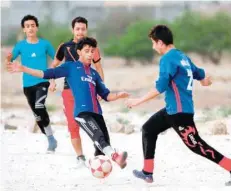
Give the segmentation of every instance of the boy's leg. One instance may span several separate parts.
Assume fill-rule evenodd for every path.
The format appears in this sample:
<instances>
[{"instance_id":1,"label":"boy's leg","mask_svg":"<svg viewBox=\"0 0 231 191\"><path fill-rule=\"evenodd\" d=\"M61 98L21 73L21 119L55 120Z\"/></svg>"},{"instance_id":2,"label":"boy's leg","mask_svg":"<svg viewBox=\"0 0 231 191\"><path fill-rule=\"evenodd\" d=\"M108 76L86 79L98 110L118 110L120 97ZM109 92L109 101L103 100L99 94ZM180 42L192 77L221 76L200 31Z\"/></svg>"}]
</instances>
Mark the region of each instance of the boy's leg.
<instances>
[{"instance_id":1,"label":"boy's leg","mask_svg":"<svg viewBox=\"0 0 231 191\"><path fill-rule=\"evenodd\" d=\"M29 87L27 87L23 89L25 95L27 99L29 105L35 117L37 123L40 129L43 134L47 135L49 145L48 148L49 153L51 151L53 152L57 146L57 141L54 139L53 134L50 127L49 126L49 121L50 123L49 117L45 109L45 113L44 115L43 113L41 117L40 109L44 106L46 97L47 95L47 91L48 83L42 90L41 86L39 89L38 86L40 85ZM47 128L47 133L45 130L45 124ZM40 100L42 101L40 106Z\"/></svg>"},{"instance_id":2,"label":"boy's leg","mask_svg":"<svg viewBox=\"0 0 231 191\"><path fill-rule=\"evenodd\" d=\"M105 122L103 116L99 115L92 115L96 121L104 135L105 139L106 142L109 143L110 146L110 139L108 130ZM95 150L94 156L103 155L105 154L94 144Z\"/></svg>"},{"instance_id":3,"label":"boy's leg","mask_svg":"<svg viewBox=\"0 0 231 191\"><path fill-rule=\"evenodd\" d=\"M105 136L96 120L94 119L95 117L95 113L93 118L92 115L90 112L83 112L85 113L81 113L78 117L75 118L77 122L78 122L80 126L88 135L92 140L97 147L106 155L108 156L114 161L122 168L126 167L127 152L123 152L120 155L117 153L115 151L106 140Z\"/></svg>"},{"instance_id":4,"label":"boy's leg","mask_svg":"<svg viewBox=\"0 0 231 191\"><path fill-rule=\"evenodd\" d=\"M50 152L54 152L57 147L57 142L53 135L53 132L50 125L50 119L46 108L45 103L47 96L48 92L49 82L45 82L37 85L34 87L36 92L35 111L35 113L37 117L37 122L39 127L45 131L45 133L48 139L48 143L49 143L47 151Z\"/></svg>"},{"instance_id":5,"label":"boy's leg","mask_svg":"<svg viewBox=\"0 0 231 191\"><path fill-rule=\"evenodd\" d=\"M204 157L208 159L217 164L226 170L230 172L231 172L231 159L227 158L205 142L199 135L194 122L192 114L178 114L170 117L172 122L173 126L174 129L188 148L195 153Z\"/></svg>"},{"instance_id":6,"label":"boy's leg","mask_svg":"<svg viewBox=\"0 0 231 191\"><path fill-rule=\"evenodd\" d=\"M35 108L36 96L36 90L34 86L30 87L27 87L23 88L24 94L26 97L28 103L32 111L35 118L37 124L38 124L38 120L41 119L36 115L35 111L36 112ZM41 127L38 125L42 133L45 134L45 131L43 127Z\"/></svg>"},{"instance_id":7,"label":"boy's leg","mask_svg":"<svg viewBox=\"0 0 231 191\"><path fill-rule=\"evenodd\" d=\"M154 168L154 160L156 145L158 135L162 132L170 128L170 125L168 124L166 116L167 116L167 113L165 109L162 109L149 118L147 122L143 125L142 130L142 142L143 148L144 162L143 169L142 171L134 170L133 173L137 178L141 178L147 182L153 182L152 175Z\"/></svg>"},{"instance_id":8,"label":"boy's leg","mask_svg":"<svg viewBox=\"0 0 231 191\"><path fill-rule=\"evenodd\" d=\"M76 122L73 115L74 111L74 97L73 97L71 89L64 89L62 93L64 109L64 113L65 113L68 125L68 129L70 133L71 137L71 142L74 149L77 155L77 158L80 157L84 158L82 148L82 144L80 135L79 130L80 127L79 126Z\"/></svg>"},{"instance_id":9,"label":"boy's leg","mask_svg":"<svg viewBox=\"0 0 231 191\"><path fill-rule=\"evenodd\" d=\"M53 135L53 134L50 127L48 127L50 123L50 119L46 108L45 105L46 97L47 99L48 89L49 83L41 83L43 84L39 84L34 87L36 93L35 94L35 112L38 125L41 128L39 129L43 129L43 130L47 136Z\"/></svg>"}]
</instances>

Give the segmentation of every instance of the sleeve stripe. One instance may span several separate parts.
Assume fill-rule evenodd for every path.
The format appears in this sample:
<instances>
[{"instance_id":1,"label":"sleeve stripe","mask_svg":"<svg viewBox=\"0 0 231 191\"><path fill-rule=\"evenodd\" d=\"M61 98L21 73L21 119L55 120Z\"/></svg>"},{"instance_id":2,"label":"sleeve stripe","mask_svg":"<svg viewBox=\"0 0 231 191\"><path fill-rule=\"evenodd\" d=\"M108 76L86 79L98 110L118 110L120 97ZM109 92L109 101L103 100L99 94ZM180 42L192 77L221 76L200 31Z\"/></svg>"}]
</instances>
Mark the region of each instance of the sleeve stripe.
<instances>
[{"instance_id":1,"label":"sleeve stripe","mask_svg":"<svg viewBox=\"0 0 231 191\"><path fill-rule=\"evenodd\" d=\"M76 63L76 60L72 54L71 55L70 49L71 48L67 47L68 52L72 58L74 62L75 61Z\"/></svg>"},{"instance_id":2,"label":"sleeve stripe","mask_svg":"<svg viewBox=\"0 0 231 191\"><path fill-rule=\"evenodd\" d=\"M55 57L53 58L57 58L57 54L61 47L64 43L61 43L58 47L56 53L55 52Z\"/></svg>"},{"instance_id":3,"label":"sleeve stripe","mask_svg":"<svg viewBox=\"0 0 231 191\"><path fill-rule=\"evenodd\" d=\"M95 61L94 59L93 62L94 64L100 61L101 59L100 57L99 59Z\"/></svg>"},{"instance_id":4,"label":"sleeve stripe","mask_svg":"<svg viewBox=\"0 0 231 191\"><path fill-rule=\"evenodd\" d=\"M99 49L97 48L94 55L93 62L96 63L100 61L101 59L101 57Z\"/></svg>"}]
</instances>

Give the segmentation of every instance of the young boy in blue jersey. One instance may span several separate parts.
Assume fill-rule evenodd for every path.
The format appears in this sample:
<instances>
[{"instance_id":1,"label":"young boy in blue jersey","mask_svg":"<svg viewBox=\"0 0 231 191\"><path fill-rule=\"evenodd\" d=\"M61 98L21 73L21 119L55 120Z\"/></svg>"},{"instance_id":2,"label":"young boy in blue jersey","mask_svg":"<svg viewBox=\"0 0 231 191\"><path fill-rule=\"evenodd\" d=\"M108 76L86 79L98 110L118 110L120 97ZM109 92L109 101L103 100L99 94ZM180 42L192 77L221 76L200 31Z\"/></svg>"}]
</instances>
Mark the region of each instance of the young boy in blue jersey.
<instances>
[{"instance_id":1,"label":"young boy in blue jersey","mask_svg":"<svg viewBox=\"0 0 231 191\"><path fill-rule=\"evenodd\" d=\"M20 54L21 58L22 65L35 69L44 70L48 68L47 55L49 55L53 60L55 53L55 51L51 44L46 40L37 37L37 33L39 25L38 20L35 16L30 15L26 15L21 21L21 26L27 38L18 42L13 49L12 53L7 56L6 61L8 64L12 61L16 59ZM48 113L45 106L45 103L48 91L49 84L48 80L39 78L23 72L23 90L26 97L29 105L36 119L36 121L42 133L46 135L48 140L48 147L47 152L54 152L57 146L57 142L53 135L52 130L50 125L50 121Z\"/></svg>"},{"instance_id":2,"label":"young boy in blue jersey","mask_svg":"<svg viewBox=\"0 0 231 191\"><path fill-rule=\"evenodd\" d=\"M195 66L187 55L173 46L173 36L171 30L166 26L162 25L158 25L153 28L149 34L149 36L153 44L153 48L161 55L159 77L153 89L141 98L131 99L127 100L127 106L130 108L137 106L152 99L165 92L165 97L166 107L154 114L142 127L142 138L144 161L143 169L141 171L137 170L133 171L134 176L143 180L149 183L153 182L154 161L157 138L160 133L172 127L176 132L185 144L191 151L212 161L219 165L229 172L231 172L231 160L227 158L206 143L199 135L194 122L194 109L192 95L192 91L193 79L199 80L202 86L208 86L212 83L209 77L206 76L204 70ZM231 186L231 181L226 184Z\"/></svg>"},{"instance_id":3,"label":"young boy in blue jersey","mask_svg":"<svg viewBox=\"0 0 231 191\"><path fill-rule=\"evenodd\" d=\"M78 40L82 38L87 36L88 28L88 22L86 18L82 17L77 17L73 19L71 24L72 28L73 38L67 42L60 44L57 50L54 60L50 66L54 68L60 65L64 59L64 62L73 61L73 62L78 60L79 56L76 49ZM85 158L82 147L81 137L79 132L80 128L73 115L74 109L74 98L65 77L64 82L64 87L62 93L64 112L66 116L68 129L70 133L71 141L73 147L77 156L77 166L80 167L85 165ZM101 63L101 59L100 52L98 48L96 48L93 58L93 64L90 66L93 66L99 74L102 80L104 80L104 76L103 69ZM51 91L55 91L56 84L54 80L49 81L51 84L49 88ZM103 154L95 145L95 156ZM108 139L107 142L111 142Z\"/></svg>"},{"instance_id":4,"label":"young boy in blue jersey","mask_svg":"<svg viewBox=\"0 0 231 191\"><path fill-rule=\"evenodd\" d=\"M101 96L105 101L114 101L121 98L125 98L129 96L129 94L125 92L111 93L106 87L97 71L90 67L92 62L97 45L97 43L95 39L87 37L80 39L77 46L77 52L79 56L79 60L75 62L66 62L60 66L52 69L43 70L35 70L20 64L19 62L15 62L7 65L8 71L13 72L22 72L45 79L55 79L63 77L66 77L68 83L72 91L74 98L75 103L74 116L76 120L82 129L86 132L93 142L104 154L108 156L114 161L123 169L126 165L127 152L118 153L110 146L109 137L108 131L103 117L101 107L97 98L97 94Z\"/></svg>"}]
</instances>

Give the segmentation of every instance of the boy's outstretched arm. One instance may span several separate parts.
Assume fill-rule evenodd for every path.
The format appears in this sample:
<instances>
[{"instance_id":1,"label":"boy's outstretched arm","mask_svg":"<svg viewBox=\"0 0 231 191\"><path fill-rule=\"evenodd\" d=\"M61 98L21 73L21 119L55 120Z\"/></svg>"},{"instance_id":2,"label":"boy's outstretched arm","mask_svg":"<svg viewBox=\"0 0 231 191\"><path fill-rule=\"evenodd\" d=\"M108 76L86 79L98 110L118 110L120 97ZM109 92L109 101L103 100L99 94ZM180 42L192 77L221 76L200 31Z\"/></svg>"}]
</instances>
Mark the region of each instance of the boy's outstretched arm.
<instances>
[{"instance_id":1,"label":"boy's outstretched arm","mask_svg":"<svg viewBox=\"0 0 231 191\"><path fill-rule=\"evenodd\" d=\"M16 61L12 62L13 63L9 62L7 64L7 71L8 71L12 73L22 72L27 73L33 76L40 77L38 78L43 78L44 76L44 72L40 70L33 69L23 66L20 62Z\"/></svg>"},{"instance_id":2,"label":"boy's outstretched arm","mask_svg":"<svg viewBox=\"0 0 231 191\"><path fill-rule=\"evenodd\" d=\"M68 64L64 64L56 68L52 69L48 69L43 71L41 70L32 69L24 66L19 62L17 61L15 61L11 63L7 63L7 70L12 73L21 72L23 72L31 75L34 76L41 78L48 79L55 79L63 77L67 77L69 72Z\"/></svg>"},{"instance_id":3,"label":"boy's outstretched arm","mask_svg":"<svg viewBox=\"0 0 231 191\"><path fill-rule=\"evenodd\" d=\"M136 98L128 99L126 102L127 107L130 108L137 106L150 100L154 98L160 94L160 92L155 88L151 90L148 93L143 96L139 98Z\"/></svg>"}]
</instances>

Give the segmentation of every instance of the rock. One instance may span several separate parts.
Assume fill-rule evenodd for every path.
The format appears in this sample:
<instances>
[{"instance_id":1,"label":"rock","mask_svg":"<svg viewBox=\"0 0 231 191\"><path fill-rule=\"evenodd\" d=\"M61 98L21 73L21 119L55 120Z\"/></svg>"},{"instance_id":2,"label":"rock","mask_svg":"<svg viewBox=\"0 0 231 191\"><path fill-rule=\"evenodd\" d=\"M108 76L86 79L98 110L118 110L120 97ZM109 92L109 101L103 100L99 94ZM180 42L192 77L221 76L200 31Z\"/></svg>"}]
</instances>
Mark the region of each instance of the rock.
<instances>
[{"instance_id":1,"label":"rock","mask_svg":"<svg viewBox=\"0 0 231 191\"><path fill-rule=\"evenodd\" d=\"M32 133L40 133L41 132L39 126L38 127L36 120L35 122L32 129L31 130Z\"/></svg>"},{"instance_id":2,"label":"rock","mask_svg":"<svg viewBox=\"0 0 231 191\"><path fill-rule=\"evenodd\" d=\"M16 116L17 115L13 114L8 117L11 119L16 118Z\"/></svg>"},{"instance_id":3,"label":"rock","mask_svg":"<svg viewBox=\"0 0 231 191\"><path fill-rule=\"evenodd\" d=\"M215 122L211 130L213 135L227 135L228 134L227 127L225 123L221 121L216 121L218 122Z\"/></svg>"},{"instance_id":4,"label":"rock","mask_svg":"<svg viewBox=\"0 0 231 191\"><path fill-rule=\"evenodd\" d=\"M135 132L135 126L130 124L122 124L118 122L114 122L112 123L108 123L111 125L108 125L110 132L117 133L131 134L131 133Z\"/></svg>"},{"instance_id":5,"label":"rock","mask_svg":"<svg viewBox=\"0 0 231 191\"><path fill-rule=\"evenodd\" d=\"M134 132L135 131L135 127L132 125L126 125L124 129L124 133L126 134L130 134Z\"/></svg>"},{"instance_id":6,"label":"rock","mask_svg":"<svg viewBox=\"0 0 231 191\"><path fill-rule=\"evenodd\" d=\"M109 126L109 128L110 132L117 133L123 133L124 131L124 127L125 129L124 125L121 124L117 122L115 122Z\"/></svg>"},{"instance_id":7,"label":"rock","mask_svg":"<svg viewBox=\"0 0 231 191\"><path fill-rule=\"evenodd\" d=\"M6 130L17 130L17 126L6 124L4 126L5 131Z\"/></svg>"}]
</instances>

